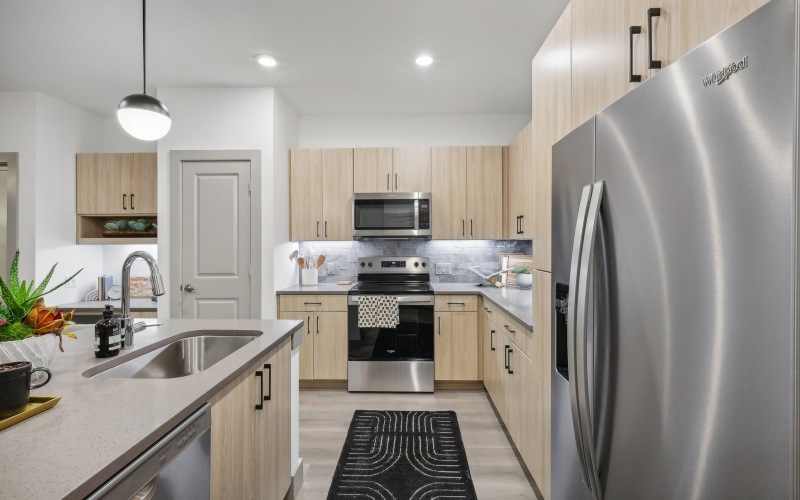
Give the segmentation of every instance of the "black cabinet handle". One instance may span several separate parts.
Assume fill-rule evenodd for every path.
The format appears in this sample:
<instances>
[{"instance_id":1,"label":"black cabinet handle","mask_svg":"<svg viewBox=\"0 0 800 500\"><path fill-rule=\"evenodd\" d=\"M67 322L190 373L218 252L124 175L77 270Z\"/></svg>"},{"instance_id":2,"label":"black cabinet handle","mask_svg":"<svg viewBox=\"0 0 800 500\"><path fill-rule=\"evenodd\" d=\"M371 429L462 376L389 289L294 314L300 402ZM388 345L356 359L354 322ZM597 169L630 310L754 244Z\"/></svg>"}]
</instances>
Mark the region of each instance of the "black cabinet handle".
<instances>
[{"instance_id":1,"label":"black cabinet handle","mask_svg":"<svg viewBox=\"0 0 800 500\"><path fill-rule=\"evenodd\" d=\"M316 319L316 334L319 335L319 316L317 316Z\"/></svg>"},{"instance_id":2,"label":"black cabinet handle","mask_svg":"<svg viewBox=\"0 0 800 500\"><path fill-rule=\"evenodd\" d=\"M441 316L438 316L438 334L441 335Z\"/></svg>"},{"instance_id":3,"label":"black cabinet handle","mask_svg":"<svg viewBox=\"0 0 800 500\"><path fill-rule=\"evenodd\" d=\"M122 206L123 210L127 210L126 205L126 200L127 194L123 194L122 197Z\"/></svg>"},{"instance_id":4,"label":"black cabinet handle","mask_svg":"<svg viewBox=\"0 0 800 500\"><path fill-rule=\"evenodd\" d=\"M319 237L320 235L320 228L319 221L316 221L316 236Z\"/></svg>"},{"instance_id":5,"label":"black cabinet handle","mask_svg":"<svg viewBox=\"0 0 800 500\"><path fill-rule=\"evenodd\" d=\"M641 34L641 26L630 26L629 31L629 82L637 83L642 81L641 75L634 74L634 44L633 39L634 35Z\"/></svg>"},{"instance_id":6,"label":"black cabinet handle","mask_svg":"<svg viewBox=\"0 0 800 500\"><path fill-rule=\"evenodd\" d=\"M309 314L307 321L307 334L311 335L311 325L310 316Z\"/></svg>"},{"instance_id":7,"label":"black cabinet handle","mask_svg":"<svg viewBox=\"0 0 800 500\"><path fill-rule=\"evenodd\" d=\"M262 393L263 401L270 401L271 399L271 383L272 379L271 374L271 364L265 364L264 367L265 370L268 370L268 386L269 392L268 394L264 396L263 393L263 386L262 389ZM263 375L262 377L262 385L263 383Z\"/></svg>"},{"instance_id":8,"label":"black cabinet handle","mask_svg":"<svg viewBox=\"0 0 800 500\"><path fill-rule=\"evenodd\" d=\"M491 330L490 333L490 349L493 351L497 350L496 349L494 345L494 335L496 332L495 330Z\"/></svg>"},{"instance_id":9,"label":"black cabinet handle","mask_svg":"<svg viewBox=\"0 0 800 500\"><path fill-rule=\"evenodd\" d=\"M485 306L483 307L486 312L490 314L493 312L487 307Z\"/></svg>"},{"instance_id":10,"label":"black cabinet handle","mask_svg":"<svg viewBox=\"0 0 800 500\"><path fill-rule=\"evenodd\" d=\"M447 302L448 305L457 305L464 306L467 305L463 302Z\"/></svg>"},{"instance_id":11,"label":"black cabinet handle","mask_svg":"<svg viewBox=\"0 0 800 500\"><path fill-rule=\"evenodd\" d=\"M515 330L511 329L509 325L505 324L504 327L509 333L515 333Z\"/></svg>"},{"instance_id":12,"label":"black cabinet handle","mask_svg":"<svg viewBox=\"0 0 800 500\"><path fill-rule=\"evenodd\" d=\"M471 218L470 223L470 235L473 236L473 221Z\"/></svg>"},{"instance_id":13,"label":"black cabinet handle","mask_svg":"<svg viewBox=\"0 0 800 500\"><path fill-rule=\"evenodd\" d=\"M130 195L130 207L133 211L135 209L134 204L134 195L132 192Z\"/></svg>"},{"instance_id":14,"label":"black cabinet handle","mask_svg":"<svg viewBox=\"0 0 800 500\"><path fill-rule=\"evenodd\" d=\"M462 220L462 237L465 236L465 220Z\"/></svg>"},{"instance_id":15,"label":"black cabinet handle","mask_svg":"<svg viewBox=\"0 0 800 500\"><path fill-rule=\"evenodd\" d=\"M399 174L395 173L395 191L397 191L398 187L398 175Z\"/></svg>"},{"instance_id":16,"label":"black cabinet handle","mask_svg":"<svg viewBox=\"0 0 800 500\"><path fill-rule=\"evenodd\" d=\"M520 230L519 234L524 234L524 229L523 225L524 219L524 215L520 215Z\"/></svg>"},{"instance_id":17,"label":"black cabinet handle","mask_svg":"<svg viewBox=\"0 0 800 500\"><path fill-rule=\"evenodd\" d=\"M256 377L260 378L260 384L259 382L260 392L261 397L257 400L259 401L255 406L255 410L263 410L263 402L264 398L263 396L264 392L263 381L263 372L259 370L254 373Z\"/></svg>"},{"instance_id":18,"label":"black cabinet handle","mask_svg":"<svg viewBox=\"0 0 800 500\"><path fill-rule=\"evenodd\" d=\"M509 365L509 359L508 354L510 347L509 345L505 345L504 355L504 359L505 369L507 369L508 371Z\"/></svg>"},{"instance_id":19,"label":"black cabinet handle","mask_svg":"<svg viewBox=\"0 0 800 500\"><path fill-rule=\"evenodd\" d=\"M390 190L390 175L391 174L387 173L387 187L386 189L388 193Z\"/></svg>"},{"instance_id":20,"label":"black cabinet handle","mask_svg":"<svg viewBox=\"0 0 800 500\"><path fill-rule=\"evenodd\" d=\"M511 361L511 354L513 353L513 349L509 348L508 353L508 363L507 370L509 374L513 374L514 373L512 368Z\"/></svg>"},{"instance_id":21,"label":"black cabinet handle","mask_svg":"<svg viewBox=\"0 0 800 500\"><path fill-rule=\"evenodd\" d=\"M324 237L326 238L328 237L327 228L327 221L325 221L324 224Z\"/></svg>"},{"instance_id":22,"label":"black cabinet handle","mask_svg":"<svg viewBox=\"0 0 800 500\"><path fill-rule=\"evenodd\" d=\"M320 302L304 302L304 305L320 305L321 307L322 303Z\"/></svg>"},{"instance_id":23,"label":"black cabinet handle","mask_svg":"<svg viewBox=\"0 0 800 500\"><path fill-rule=\"evenodd\" d=\"M653 38L653 28L652 23L653 17L661 17L661 9L656 7L652 8L649 8L647 12L648 20L648 67L651 69L660 69L662 66L661 60L653 60L653 47L654 43Z\"/></svg>"}]
</instances>

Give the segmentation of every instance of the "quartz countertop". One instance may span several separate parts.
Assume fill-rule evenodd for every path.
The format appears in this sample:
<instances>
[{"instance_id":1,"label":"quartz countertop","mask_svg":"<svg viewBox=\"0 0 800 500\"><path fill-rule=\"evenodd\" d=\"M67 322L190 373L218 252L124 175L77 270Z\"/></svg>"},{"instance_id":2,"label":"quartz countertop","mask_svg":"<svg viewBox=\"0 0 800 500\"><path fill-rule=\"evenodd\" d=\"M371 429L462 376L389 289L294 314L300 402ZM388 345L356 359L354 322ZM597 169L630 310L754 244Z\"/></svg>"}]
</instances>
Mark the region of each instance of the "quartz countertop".
<instances>
[{"instance_id":1,"label":"quartz countertop","mask_svg":"<svg viewBox=\"0 0 800 500\"><path fill-rule=\"evenodd\" d=\"M481 295L502 309L530 330L533 331L533 298L531 289L521 289L515 286L507 286L503 288L498 288L491 286L479 286L475 283L431 283L435 294L452 294ZM276 291L277 295L288 294L294 295L301 294L346 294L353 285L337 285L333 283L324 283L319 285L305 286L296 285Z\"/></svg>"},{"instance_id":2,"label":"quartz countertop","mask_svg":"<svg viewBox=\"0 0 800 500\"><path fill-rule=\"evenodd\" d=\"M103 310L107 304L113 305L116 312L121 308L121 300L109 300L105 301L97 300L93 301L82 301L63 304L56 306L66 312L73 309L82 310ZM149 298L130 298L131 311L151 310L155 311L157 308L157 302L153 301Z\"/></svg>"},{"instance_id":3,"label":"quartz countertop","mask_svg":"<svg viewBox=\"0 0 800 500\"><path fill-rule=\"evenodd\" d=\"M282 320L168 320L161 326L149 328L136 334L134 347L113 358L99 359L93 355L94 333L92 327L78 327L73 330L79 339L63 338L65 352L56 352L50 366L53 376L49 384L31 393L38 396L59 395L62 399L56 406L0 432L0 460L3 464L1 498L38 499L83 498L102 484L205 403L216 393L283 340L299 329L302 322ZM81 373L103 363L118 363L142 350L150 350L176 338L187 337L198 330L216 330L221 336L244 332L257 338L201 373L174 379L87 379Z\"/></svg>"}]
</instances>

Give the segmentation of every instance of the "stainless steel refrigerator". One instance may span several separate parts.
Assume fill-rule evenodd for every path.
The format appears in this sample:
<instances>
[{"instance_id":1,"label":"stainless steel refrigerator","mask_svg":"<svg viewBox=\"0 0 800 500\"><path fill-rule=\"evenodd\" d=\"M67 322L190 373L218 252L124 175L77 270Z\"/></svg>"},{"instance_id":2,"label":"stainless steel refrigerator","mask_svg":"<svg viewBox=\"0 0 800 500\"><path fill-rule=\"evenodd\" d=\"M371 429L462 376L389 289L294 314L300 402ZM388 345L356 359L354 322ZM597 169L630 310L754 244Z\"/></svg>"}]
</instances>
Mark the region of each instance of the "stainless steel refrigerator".
<instances>
[{"instance_id":1,"label":"stainless steel refrigerator","mask_svg":"<svg viewBox=\"0 0 800 500\"><path fill-rule=\"evenodd\" d=\"M774 0L653 77L564 138L553 149L553 249L552 496L553 500L798 499L798 342L796 316L798 309L798 24L796 0Z\"/></svg>"}]
</instances>

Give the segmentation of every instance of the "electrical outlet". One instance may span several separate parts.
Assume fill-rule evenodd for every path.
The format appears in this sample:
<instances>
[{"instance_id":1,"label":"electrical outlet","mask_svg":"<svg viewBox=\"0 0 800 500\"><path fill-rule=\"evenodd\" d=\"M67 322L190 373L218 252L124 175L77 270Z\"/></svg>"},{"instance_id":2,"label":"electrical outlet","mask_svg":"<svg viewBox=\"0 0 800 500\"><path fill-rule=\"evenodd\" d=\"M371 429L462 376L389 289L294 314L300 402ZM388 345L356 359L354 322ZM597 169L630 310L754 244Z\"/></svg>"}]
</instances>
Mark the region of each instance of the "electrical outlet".
<instances>
[{"instance_id":1,"label":"electrical outlet","mask_svg":"<svg viewBox=\"0 0 800 500\"><path fill-rule=\"evenodd\" d=\"M76 280L74 277L73 279L67 282L64 286L64 288L76 288L77 286ZM66 275L65 278L63 279L66 279Z\"/></svg>"},{"instance_id":2,"label":"electrical outlet","mask_svg":"<svg viewBox=\"0 0 800 500\"><path fill-rule=\"evenodd\" d=\"M335 275L336 271L336 264L332 262L327 264L327 275L330 276Z\"/></svg>"},{"instance_id":3,"label":"electrical outlet","mask_svg":"<svg viewBox=\"0 0 800 500\"><path fill-rule=\"evenodd\" d=\"M452 274L452 263L435 263L435 275L448 275Z\"/></svg>"}]
</instances>

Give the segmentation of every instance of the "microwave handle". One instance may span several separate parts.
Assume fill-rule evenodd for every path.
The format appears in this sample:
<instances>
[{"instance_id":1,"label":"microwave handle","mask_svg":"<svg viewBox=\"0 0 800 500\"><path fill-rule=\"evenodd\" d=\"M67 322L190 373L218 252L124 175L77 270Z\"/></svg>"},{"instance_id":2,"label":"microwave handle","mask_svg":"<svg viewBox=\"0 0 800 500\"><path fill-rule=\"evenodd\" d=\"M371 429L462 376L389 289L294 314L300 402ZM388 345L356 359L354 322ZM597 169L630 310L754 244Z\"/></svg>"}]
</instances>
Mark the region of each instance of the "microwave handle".
<instances>
[{"instance_id":1,"label":"microwave handle","mask_svg":"<svg viewBox=\"0 0 800 500\"><path fill-rule=\"evenodd\" d=\"M420 227L419 214L419 199L415 199L414 202L414 229L419 229Z\"/></svg>"}]
</instances>

